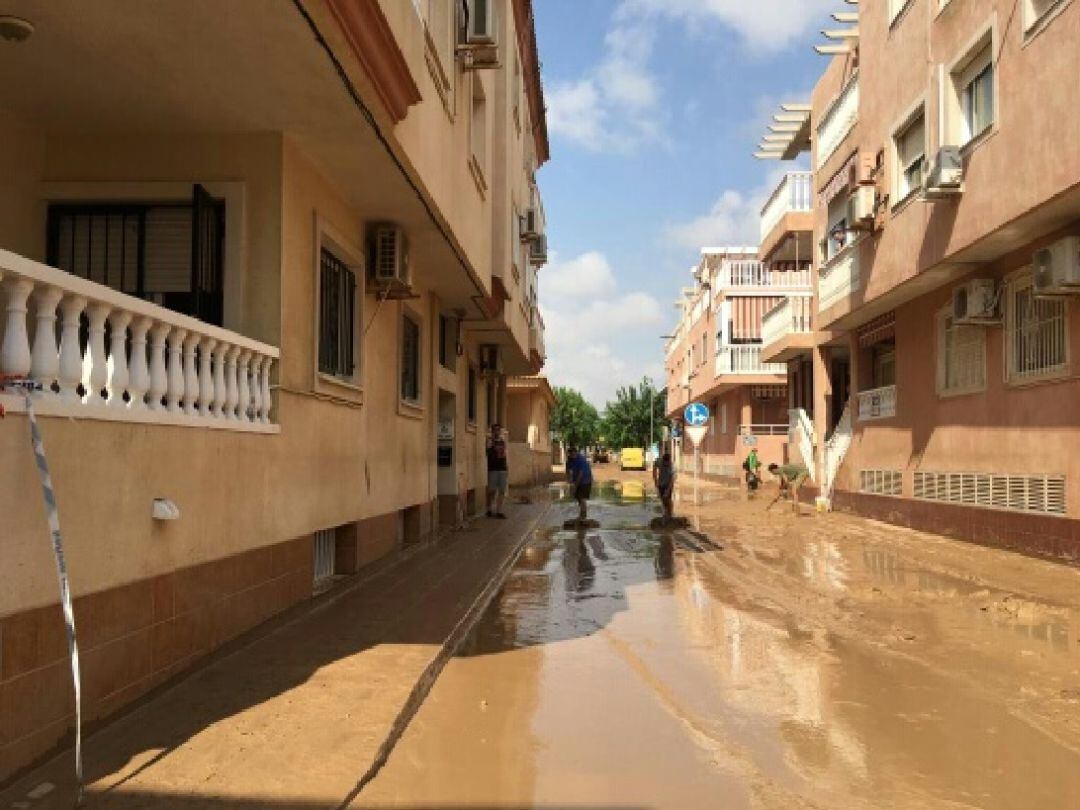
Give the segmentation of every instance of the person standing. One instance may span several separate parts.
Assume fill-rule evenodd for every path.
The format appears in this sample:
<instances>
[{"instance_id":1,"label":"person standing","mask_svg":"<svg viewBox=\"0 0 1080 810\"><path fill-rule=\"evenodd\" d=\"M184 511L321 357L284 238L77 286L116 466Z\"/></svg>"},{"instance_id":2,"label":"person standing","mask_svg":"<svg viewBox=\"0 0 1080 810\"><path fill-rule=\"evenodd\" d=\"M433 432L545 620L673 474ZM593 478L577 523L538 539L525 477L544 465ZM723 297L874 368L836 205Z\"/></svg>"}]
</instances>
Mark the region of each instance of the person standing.
<instances>
[{"instance_id":1,"label":"person standing","mask_svg":"<svg viewBox=\"0 0 1080 810\"><path fill-rule=\"evenodd\" d=\"M756 451L756 447L752 447L747 457L744 461L743 466L745 473L745 479L748 492L752 492L756 491L760 483L760 474L761 464Z\"/></svg>"},{"instance_id":2,"label":"person standing","mask_svg":"<svg viewBox=\"0 0 1080 810\"><path fill-rule=\"evenodd\" d=\"M809 472L806 466L795 464L778 465L774 463L769 465L768 471L779 479L780 497L786 492L792 500L794 514L799 514L800 507L799 500L799 492L801 487L809 477Z\"/></svg>"},{"instance_id":3,"label":"person standing","mask_svg":"<svg viewBox=\"0 0 1080 810\"><path fill-rule=\"evenodd\" d=\"M569 453L566 472L573 492L573 496L578 503L579 509L579 524L587 520L587 502L591 496L592 476L591 466L583 453L579 452L576 447L571 447Z\"/></svg>"},{"instance_id":4,"label":"person standing","mask_svg":"<svg viewBox=\"0 0 1080 810\"><path fill-rule=\"evenodd\" d=\"M487 517L506 519L503 509L505 499L508 488L508 479L507 444L501 425L496 423L491 426L490 433L486 443L488 483Z\"/></svg>"},{"instance_id":5,"label":"person standing","mask_svg":"<svg viewBox=\"0 0 1080 810\"><path fill-rule=\"evenodd\" d=\"M676 477L676 473L670 452L666 452L655 461L652 470L653 482L657 489L663 507L663 517L666 522L673 520L673 496Z\"/></svg>"}]
</instances>

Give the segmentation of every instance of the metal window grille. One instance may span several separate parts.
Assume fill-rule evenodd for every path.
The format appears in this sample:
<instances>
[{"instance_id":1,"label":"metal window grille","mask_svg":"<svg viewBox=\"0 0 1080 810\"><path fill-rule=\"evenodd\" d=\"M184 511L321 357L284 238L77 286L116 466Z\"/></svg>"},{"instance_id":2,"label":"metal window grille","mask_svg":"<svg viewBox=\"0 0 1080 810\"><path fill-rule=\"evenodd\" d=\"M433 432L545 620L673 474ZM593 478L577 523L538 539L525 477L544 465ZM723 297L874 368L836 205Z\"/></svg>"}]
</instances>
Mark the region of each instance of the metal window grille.
<instances>
[{"instance_id":1,"label":"metal window grille","mask_svg":"<svg viewBox=\"0 0 1080 810\"><path fill-rule=\"evenodd\" d=\"M468 421L472 423L476 423L477 413L477 378L476 369L470 365L468 371L467 413Z\"/></svg>"},{"instance_id":2,"label":"metal window grille","mask_svg":"<svg viewBox=\"0 0 1080 810\"><path fill-rule=\"evenodd\" d=\"M864 493L891 496L900 496L902 492L902 470L888 470L868 469L860 471L860 491Z\"/></svg>"},{"instance_id":3,"label":"metal window grille","mask_svg":"<svg viewBox=\"0 0 1080 810\"><path fill-rule=\"evenodd\" d=\"M319 582L332 576L335 572L335 551L336 529L326 529L315 532L313 543L313 561L314 581Z\"/></svg>"},{"instance_id":4,"label":"metal window grille","mask_svg":"<svg viewBox=\"0 0 1080 810\"><path fill-rule=\"evenodd\" d=\"M951 315L943 314L939 326L938 386L941 392L946 393L981 390L986 385L986 332L982 327L956 324Z\"/></svg>"},{"instance_id":5,"label":"metal window grille","mask_svg":"<svg viewBox=\"0 0 1080 810\"><path fill-rule=\"evenodd\" d=\"M986 508L1054 515L1066 515L1066 477L1059 475L1016 475L964 472L945 472L917 471L914 476L914 498L975 506Z\"/></svg>"},{"instance_id":6,"label":"metal window grille","mask_svg":"<svg viewBox=\"0 0 1080 810\"><path fill-rule=\"evenodd\" d=\"M1068 337L1066 301L1036 297L1029 278L1011 288L1009 296L1007 317L1008 381L1016 382L1056 375L1068 371Z\"/></svg>"},{"instance_id":7,"label":"metal window grille","mask_svg":"<svg viewBox=\"0 0 1080 810\"><path fill-rule=\"evenodd\" d=\"M420 394L420 327L412 318L407 315L402 316L401 377L400 395L403 400L411 402L419 401Z\"/></svg>"},{"instance_id":8,"label":"metal window grille","mask_svg":"<svg viewBox=\"0 0 1080 810\"><path fill-rule=\"evenodd\" d=\"M356 276L349 267L324 248L320 255L320 297L319 368L320 372L340 377L351 378L355 375L356 301Z\"/></svg>"}]
</instances>

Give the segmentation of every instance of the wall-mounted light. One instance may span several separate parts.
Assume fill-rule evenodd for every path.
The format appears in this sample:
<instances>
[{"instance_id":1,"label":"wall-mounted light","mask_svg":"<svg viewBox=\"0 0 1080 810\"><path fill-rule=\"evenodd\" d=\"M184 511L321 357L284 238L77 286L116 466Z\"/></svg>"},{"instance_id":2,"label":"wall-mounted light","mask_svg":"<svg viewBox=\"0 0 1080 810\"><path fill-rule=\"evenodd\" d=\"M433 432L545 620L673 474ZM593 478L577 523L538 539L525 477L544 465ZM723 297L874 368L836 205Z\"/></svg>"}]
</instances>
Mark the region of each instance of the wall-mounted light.
<instances>
[{"instance_id":1,"label":"wall-mounted light","mask_svg":"<svg viewBox=\"0 0 1080 810\"><path fill-rule=\"evenodd\" d=\"M29 38L34 33L34 26L27 20L17 17L9 15L0 15L0 38L17 43L22 42Z\"/></svg>"}]
</instances>

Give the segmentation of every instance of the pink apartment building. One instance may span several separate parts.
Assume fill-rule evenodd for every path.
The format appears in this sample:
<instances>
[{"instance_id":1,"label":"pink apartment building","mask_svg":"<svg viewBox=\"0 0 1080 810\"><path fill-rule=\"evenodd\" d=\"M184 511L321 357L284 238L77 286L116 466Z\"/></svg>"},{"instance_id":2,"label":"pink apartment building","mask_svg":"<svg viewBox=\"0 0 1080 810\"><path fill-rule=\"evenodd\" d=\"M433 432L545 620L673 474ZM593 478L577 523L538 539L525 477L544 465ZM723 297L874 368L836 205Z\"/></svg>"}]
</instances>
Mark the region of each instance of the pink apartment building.
<instances>
[{"instance_id":1,"label":"pink apartment building","mask_svg":"<svg viewBox=\"0 0 1080 810\"><path fill-rule=\"evenodd\" d=\"M893 0L847 5L833 17L842 24L818 50L830 57L808 105L785 105L757 156L787 160L809 151L812 188L808 200L783 191L799 173L787 174L776 192L765 247L783 241L813 248L812 304L791 296L765 316L763 362L786 363L791 402L792 454L812 467L819 496L839 508L971 540L1075 559L1080 555L1080 322L1080 119L1076 106L1076 77L1080 75L1080 5L1072 0Z\"/></svg>"}]
</instances>

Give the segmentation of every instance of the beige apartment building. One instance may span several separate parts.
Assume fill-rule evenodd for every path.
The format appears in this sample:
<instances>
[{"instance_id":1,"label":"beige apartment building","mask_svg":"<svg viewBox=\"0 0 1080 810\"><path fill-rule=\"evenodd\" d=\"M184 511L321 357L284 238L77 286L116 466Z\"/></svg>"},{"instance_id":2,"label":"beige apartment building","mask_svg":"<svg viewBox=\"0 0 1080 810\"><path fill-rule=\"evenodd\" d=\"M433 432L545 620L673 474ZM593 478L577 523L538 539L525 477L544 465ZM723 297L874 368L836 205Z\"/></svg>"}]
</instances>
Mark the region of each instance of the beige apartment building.
<instances>
[{"instance_id":1,"label":"beige apartment building","mask_svg":"<svg viewBox=\"0 0 1080 810\"><path fill-rule=\"evenodd\" d=\"M692 284L684 289L676 306L679 311L678 325L666 343L667 416L680 424L686 405L694 401L708 405L711 414L708 432L697 452L698 472L709 476L736 477L751 446L756 446L763 463L784 461L788 430L788 402L786 365L762 359L763 315L788 297L810 299L810 265L789 245L779 245L762 261L757 247L703 247L700 263L691 270ZM688 439L675 446L683 469L692 471L695 457Z\"/></svg>"},{"instance_id":2,"label":"beige apartment building","mask_svg":"<svg viewBox=\"0 0 1080 810\"><path fill-rule=\"evenodd\" d=\"M472 513L483 502L485 427L495 421L516 424L513 377L537 375L544 362L543 325L537 311L537 270L547 257L536 171L549 157L531 0L356 0L99 2L80 4L12 0L0 22L0 374L31 378L42 386L33 398L54 483L82 655L84 720L94 723L189 667L234 636L356 570ZM0 781L68 739L73 723L72 688L49 533L22 396L0 391L1 516L0 569Z\"/></svg>"},{"instance_id":3,"label":"beige apartment building","mask_svg":"<svg viewBox=\"0 0 1080 810\"><path fill-rule=\"evenodd\" d=\"M1080 392L1080 148L1080 116L1076 108L1076 77L1080 75L1080 5L1072 0L893 0L839 6L822 52L829 60L808 104L789 104L778 114L758 156L785 160L809 152L814 192L809 200L786 199L778 220L781 237L813 244L813 305L807 320L790 298L767 315L764 360L787 363L791 406L792 454L812 467L821 498L833 506L914 527L1060 557L1080 558L1080 411L1073 403Z\"/></svg>"}]
</instances>

